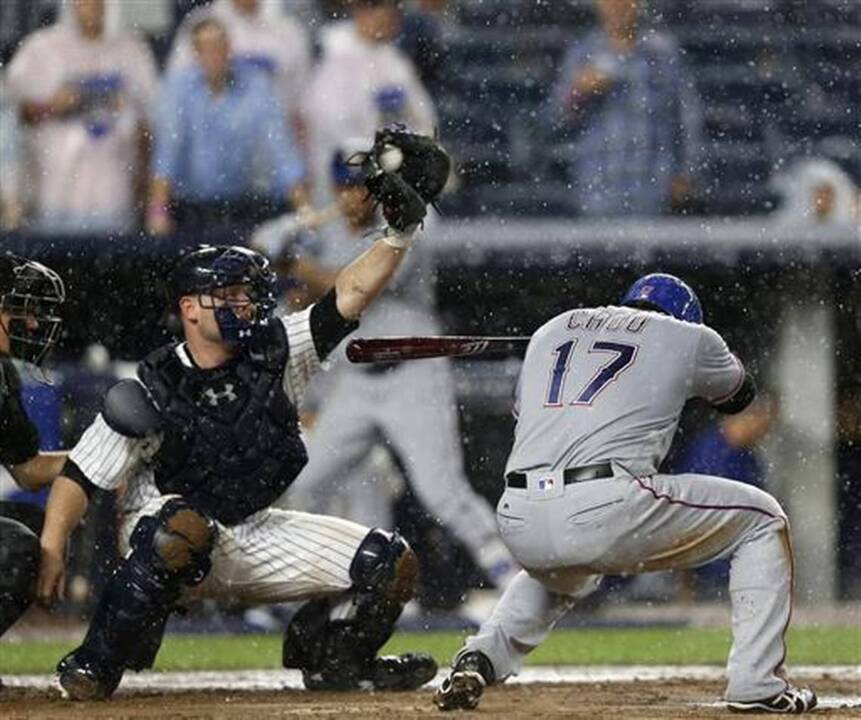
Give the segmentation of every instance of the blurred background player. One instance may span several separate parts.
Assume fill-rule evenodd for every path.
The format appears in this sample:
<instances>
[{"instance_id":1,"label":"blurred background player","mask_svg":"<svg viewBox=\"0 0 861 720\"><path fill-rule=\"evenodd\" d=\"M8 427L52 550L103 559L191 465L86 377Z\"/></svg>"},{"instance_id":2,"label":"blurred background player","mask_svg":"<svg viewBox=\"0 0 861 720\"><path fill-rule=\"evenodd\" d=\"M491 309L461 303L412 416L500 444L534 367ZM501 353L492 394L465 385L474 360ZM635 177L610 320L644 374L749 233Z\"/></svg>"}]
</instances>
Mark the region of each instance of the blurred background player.
<instances>
[{"instance_id":1,"label":"blurred background player","mask_svg":"<svg viewBox=\"0 0 861 720\"><path fill-rule=\"evenodd\" d=\"M235 61L225 27L212 15L199 20L190 31L196 63L166 77L159 101L155 131L155 153L146 228L153 234L168 234L175 229L202 232L221 229L241 234L242 228L282 212L287 207L300 208L306 206L305 165L292 132L288 126L271 77L252 66ZM257 183L263 170L262 184Z\"/></svg>"},{"instance_id":2,"label":"blurred background player","mask_svg":"<svg viewBox=\"0 0 861 720\"><path fill-rule=\"evenodd\" d=\"M637 0L594 0L600 27L572 43L562 63L552 97L552 113L570 140L571 153L567 160L577 213L597 217L658 216L685 202L692 190L703 146L703 121L700 102L673 36L643 26L644 3Z\"/></svg>"},{"instance_id":3,"label":"blurred background player","mask_svg":"<svg viewBox=\"0 0 861 720\"><path fill-rule=\"evenodd\" d=\"M39 451L39 433L23 409L20 377L12 360L16 359L39 367L58 338L60 326L59 307L66 297L63 283L53 271L39 263L10 255L0 255L0 461L21 488L34 491L47 487L60 472L66 458L66 453ZM39 560L39 537L43 522L43 511L37 506L23 503L0 501L0 636L26 611L33 599Z\"/></svg>"},{"instance_id":4,"label":"blurred background player","mask_svg":"<svg viewBox=\"0 0 861 720\"><path fill-rule=\"evenodd\" d=\"M396 0L354 0L349 3L351 19L326 25L320 32L321 59L312 72L303 108L303 115L307 134L313 186L312 196L315 207L326 206L331 199L330 168L332 156L346 137L372 137L376 129L394 122L401 122L414 132L432 134L436 123L436 115L433 103L409 58L392 43L400 28L400 10Z\"/></svg>"},{"instance_id":5,"label":"blurred background player","mask_svg":"<svg viewBox=\"0 0 861 720\"><path fill-rule=\"evenodd\" d=\"M62 16L56 24L27 36L10 63L7 76L10 98L17 104L25 141L19 183L19 198L26 211L26 223L34 230L72 234L128 232L137 225L145 199L149 154L149 119L157 89L156 65L149 47L135 35L111 30L104 0L73 0L62 5Z\"/></svg>"},{"instance_id":6,"label":"blurred background player","mask_svg":"<svg viewBox=\"0 0 861 720\"><path fill-rule=\"evenodd\" d=\"M383 446L392 457L421 506L465 545L480 569L497 588L504 588L518 569L499 537L491 507L472 488L464 473L451 364L445 358L416 363L352 365L335 353L335 365L322 398L320 411L308 439L310 462L285 497L285 505L317 512L332 508L333 499L343 500L344 513L353 520L391 528L391 492L385 488L385 478L358 477L374 447ZM380 223L374 201L362 184L361 172L345 163L349 150L336 151L331 162L330 175L342 218L319 229L316 253L298 258L295 273L310 282L315 293L329 288L331 280L321 289L319 282L333 277L351 258L368 246L368 234ZM370 337L396 334L437 335L441 330L435 311L435 274L428 254L421 245L413 248L384 293L362 319L362 334ZM475 595L473 617L490 608L485 597Z\"/></svg>"}]
</instances>

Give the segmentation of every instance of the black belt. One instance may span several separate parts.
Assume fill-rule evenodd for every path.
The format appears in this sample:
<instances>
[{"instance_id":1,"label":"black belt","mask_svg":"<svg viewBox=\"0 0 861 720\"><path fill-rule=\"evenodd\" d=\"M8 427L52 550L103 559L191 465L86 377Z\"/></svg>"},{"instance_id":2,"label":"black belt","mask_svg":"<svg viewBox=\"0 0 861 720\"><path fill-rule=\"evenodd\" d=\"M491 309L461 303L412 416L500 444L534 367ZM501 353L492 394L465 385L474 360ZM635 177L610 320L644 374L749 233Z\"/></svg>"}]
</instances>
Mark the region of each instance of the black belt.
<instances>
[{"instance_id":1,"label":"black belt","mask_svg":"<svg viewBox=\"0 0 861 720\"><path fill-rule=\"evenodd\" d=\"M611 477L614 475L611 464L608 462L598 464L571 468L567 468L563 474L563 481L565 485L571 484L577 482ZM506 483L509 488L524 489L527 487L527 477L525 473L517 472L511 472L506 475Z\"/></svg>"}]
</instances>

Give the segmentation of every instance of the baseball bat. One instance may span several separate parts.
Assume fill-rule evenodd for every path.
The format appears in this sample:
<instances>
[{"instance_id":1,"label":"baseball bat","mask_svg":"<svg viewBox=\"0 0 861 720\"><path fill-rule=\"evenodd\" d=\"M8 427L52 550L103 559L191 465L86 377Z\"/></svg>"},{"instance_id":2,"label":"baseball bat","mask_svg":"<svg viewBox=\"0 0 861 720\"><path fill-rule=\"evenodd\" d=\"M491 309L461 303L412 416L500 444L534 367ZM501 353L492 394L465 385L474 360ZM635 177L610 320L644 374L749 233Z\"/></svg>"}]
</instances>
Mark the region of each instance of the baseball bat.
<instances>
[{"instance_id":1,"label":"baseball bat","mask_svg":"<svg viewBox=\"0 0 861 720\"><path fill-rule=\"evenodd\" d=\"M352 363L362 363L387 362L443 357L484 356L496 357L523 354L528 344L530 337L442 336L392 336L394 337L357 338L350 341L346 348L346 355Z\"/></svg>"}]
</instances>

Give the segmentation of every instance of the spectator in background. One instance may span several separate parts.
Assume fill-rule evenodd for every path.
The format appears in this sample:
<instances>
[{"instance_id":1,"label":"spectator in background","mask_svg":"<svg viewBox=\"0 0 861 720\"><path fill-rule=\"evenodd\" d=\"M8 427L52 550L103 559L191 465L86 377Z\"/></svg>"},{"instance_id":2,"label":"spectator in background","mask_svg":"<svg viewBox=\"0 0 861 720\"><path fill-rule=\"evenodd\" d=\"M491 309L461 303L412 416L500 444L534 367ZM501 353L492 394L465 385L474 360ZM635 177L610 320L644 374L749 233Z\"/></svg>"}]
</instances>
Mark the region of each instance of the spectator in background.
<instances>
[{"instance_id":1,"label":"spectator in background","mask_svg":"<svg viewBox=\"0 0 861 720\"><path fill-rule=\"evenodd\" d=\"M723 477L765 489L766 471L756 451L778 420L778 405L776 399L762 392L749 407L739 414L721 416L718 421L712 423L686 446L672 464L672 473L693 473ZM691 571L699 589L707 593L724 589L729 573L729 560L721 560Z\"/></svg>"},{"instance_id":2,"label":"spectator in background","mask_svg":"<svg viewBox=\"0 0 861 720\"><path fill-rule=\"evenodd\" d=\"M299 132L300 101L305 91L311 63L311 46L307 30L294 16L284 13L282 4L264 3L259 0L215 0L213 4L195 10L187 15L177 33L168 65L168 72L182 71L195 63L195 59L191 36L191 29L205 17L214 17L225 27L235 63L253 66L268 73L279 90L279 98L294 130Z\"/></svg>"},{"instance_id":3,"label":"spectator in background","mask_svg":"<svg viewBox=\"0 0 861 720\"><path fill-rule=\"evenodd\" d=\"M305 168L292 133L284 120L284 114L270 77L252 66L232 61L230 45L224 26L212 16L199 21L191 31L196 60L195 65L169 76L163 87L156 118L156 147L146 228L153 234L164 234L186 227L199 231L229 229L241 232L244 226L255 224L284 210L288 203L298 210L307 206L307 195L303 184ZM255 185L256 171L265 166L268 171L261 187Z\"/></svg>"},{"instance_id":4,"label":"spectator in background","mask_svg":"<svg viewBox=\"0 0 861 720\"><path fill-rule=\"evenodd\" d=\"M702 149L703 112L691 77L684 67L676 42L667 33L641 27L642 9L638 0L595 0L601 27L570 45L552 95L554 121L572 138L569 166L578 212L588 216L657 216L683 204L691 192Z\"/></svg>"},{"instance_id":5,"label":"spectator in background","mask_svg":"<svg viewBox=\"0 0 861 720\"><path fill-rule=\"evenodd\" d=\"M763 393L744 411L735 415L722 416L694 438L684 449L673 464L673 473L693 473L722 476L761 488L765 487L765 472L756 451L761 442L775 425L778 415L777 400Z\"/></svg>"},{"instance_id":6,"label":"spectator in background","mask_svg":"<svg viewBox=\"0 0 861 720\"><path fill-rule=\"evenodd\" d=\"M148 112L155 97L157 80L155 62L147 44L133 35L106 31L104 0L73 0L65 6L59 23L26 37L8 68L9 93L18 106L25 143L19 187L31 227L44 232L81 233L127 232L135 225L136 204L144 197L148 158Z\"/></svg>"},{"instance_id":7,"label":"spectator in background","mask_svg":"<svg viewBox=\"0 0 861 720\"><path fill-rule=\"evenodd\" d=\"M370 141L376 129L392 122L403 122L415 132L432 134L436 120L434 107L411 62L392 42L400 27L400 11L396 0L354 0L350 5L352 19L331 24L321 31L322 59L312 72L308 95L304 104L304 117L308 135L315 205L321 206L329 203L333 198L329 180L329 169L332 156L345 138L361 137Z\"/></svg>"},{"instance_id":8,"label":"spectator in background","mask_svg":"<svg viewBox=\"0 0 861 720\"><path fill-rule=\"evenodd\" d=\"M445 20L447 0L419 0L418 4L409 8L404 11L401 29L396 41L397 46L411 59L423 83L432 96L436 96L444 79L443 70L447 49L443 34L443 25Z\"/></svg>"},{"instance_id":9,"label":"spectator in background","mask_svg":"<svg viewBox=\"0 0 861 720\"><path fill-rule=\"evenodd\" d=\"M772 185L783 198L780 206L774 216L776 222L797 227L808 226L846 226L859 223L856 213L857 190L851 178L835 163L825 158L813 158L799 161L783 173L772 180Z\"/></svg>"},{"instance_id":10,"label":"spectator in background","mask_svg":"<svg viewBox=\"0 0 861 720\"><path fill-rule=\"evenodd\" d=\"M10 100L7 88L5 74L0 74L0 229L7 231L14 231L20 226L23 216L23 207L20 201L19 187L20 167L20 132L16 107Z\"/></svg>"}]
</instances>

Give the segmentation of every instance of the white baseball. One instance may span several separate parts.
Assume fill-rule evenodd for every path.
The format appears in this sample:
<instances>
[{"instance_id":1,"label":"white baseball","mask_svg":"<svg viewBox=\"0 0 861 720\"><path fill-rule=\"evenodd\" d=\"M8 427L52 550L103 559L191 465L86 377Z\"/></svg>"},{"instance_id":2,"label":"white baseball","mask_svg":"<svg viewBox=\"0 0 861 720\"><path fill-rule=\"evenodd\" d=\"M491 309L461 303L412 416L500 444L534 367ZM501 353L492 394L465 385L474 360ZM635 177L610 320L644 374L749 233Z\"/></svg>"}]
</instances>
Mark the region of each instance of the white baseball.
<instances>
[{"instance_id":1,"label":"white baseball","mask_svg":"<svg viewBox=\"0 0 861 720\"><path fill-rule=\"evenodd\" d=\"M387 172L395 172L401 167L404 158L403 153L399 148L393 145L386 145L383 149L379 156L379 162L382 169Z\"/></svg>"}]
</instances>

